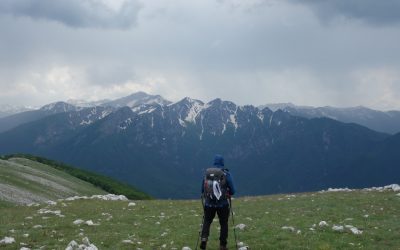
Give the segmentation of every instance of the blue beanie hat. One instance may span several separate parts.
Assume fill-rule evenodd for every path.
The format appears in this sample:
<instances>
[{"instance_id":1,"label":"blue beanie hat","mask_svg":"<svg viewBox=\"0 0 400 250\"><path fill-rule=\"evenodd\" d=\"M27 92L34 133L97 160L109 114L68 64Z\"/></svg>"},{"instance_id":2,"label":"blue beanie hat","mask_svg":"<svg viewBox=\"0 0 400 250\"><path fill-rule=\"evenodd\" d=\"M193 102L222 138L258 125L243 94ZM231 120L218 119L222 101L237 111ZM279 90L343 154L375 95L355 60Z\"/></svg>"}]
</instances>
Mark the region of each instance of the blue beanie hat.
<instances>
[{"instance_id":1,"label":"blue beanie hat","mask_svg":"<svg viewBox=\"0 0 400 250\"><path fill-rule=\"evenodd\" d=\"M224 159L222 155L216 155L214 159L214 166L221 167L225 166L224 165Z\"/></svg>"}]
</instances>

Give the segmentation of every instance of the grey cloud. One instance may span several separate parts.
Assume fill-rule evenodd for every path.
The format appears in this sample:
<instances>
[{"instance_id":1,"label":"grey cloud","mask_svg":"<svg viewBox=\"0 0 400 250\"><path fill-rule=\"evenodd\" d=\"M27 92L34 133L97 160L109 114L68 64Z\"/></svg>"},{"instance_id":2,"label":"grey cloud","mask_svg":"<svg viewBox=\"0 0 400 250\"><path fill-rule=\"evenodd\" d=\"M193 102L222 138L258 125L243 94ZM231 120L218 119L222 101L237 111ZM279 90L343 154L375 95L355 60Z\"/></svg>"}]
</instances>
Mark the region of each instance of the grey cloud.
<instances>
[{"instance_id":1,"label":"grey cloud","mask_svg":"<svg viewBox=\"0 0 400 250\"><path fill-rule=\"evenodd\" d=\"M298 4L291 0L267 0L263 6L263 0L235 0L218 2L214 0L188 1L140 0L142 4L135 29L121 31L102 20L83 25L79 18L88 17L88 12L99 18L105 15L98 10L92 11L95 2L87 0L81 1L39 0L39 7L31 5L24 7L31 1L0 0L0 55L0 103L11 103L42 105L50 102L72 98L110 98L123 96L135 91L141 90L154 94L160 94L173 101L189 96L207 101L218 97L241 104L263 104L273 102L292 102L300 105L363 106L383 107L374 100L385 99L390 107L399 109L400 102L396 100L398 89L400 61L399 32L400 26L395 25L382 29L357 23L337 22L333 25L322 25L309 8L321 8L322 3L316 4L303 0ZM77 23L74 27L105 27L98 29L71 29L72 24L66 25L55 24L73 15ZM342 15L334 3L329 2L325 8L337 16ZM34 17L32 9L39 8L43 15ZM110 6L98 3L100 10L107 10ZM232 3L238 3L236 10L229 7ZM379 86L385 86L385 91L376 91ZM28 16L28 18L16 18L12 16ZM115 9L111 8L109 13L115 13ZM48 3L46 12L44 2Z\"/></svg>"},{"instance_id":2,"label":"grey cloud","mask_svg":"<svg viewBox=\"0 0 400 250\"><path fill-rule=\"evenodd\" d=\"M119 9L113 9L102 1L94 0L63 0L59 1L49 0L42 0L38 1L32 0L2 0L0 3L0 14L12 15L18 17L29 17L33 19L39 19L55 21L70 27L79 28L104 28L125 29L129 28L135 24L137 19L138 13L142 7L137 0L125 0Z\"/></svg>"},{"instance_id":3,"label":"grey cloud","mask_svg":"<svg viewBox=\"0 0 400 250\"><path fill-rule=\"evenodd\" d=\"M386 0L382 1L376 0L327 0L329 1L321 0L289 0L293 3L301 3L309 5L320 19L324 21L330 21L337 17L342 16L346 18L354 18L373 25L387 25L400 24L400 1L396 0Z\"/></svg>"}]
</instances>

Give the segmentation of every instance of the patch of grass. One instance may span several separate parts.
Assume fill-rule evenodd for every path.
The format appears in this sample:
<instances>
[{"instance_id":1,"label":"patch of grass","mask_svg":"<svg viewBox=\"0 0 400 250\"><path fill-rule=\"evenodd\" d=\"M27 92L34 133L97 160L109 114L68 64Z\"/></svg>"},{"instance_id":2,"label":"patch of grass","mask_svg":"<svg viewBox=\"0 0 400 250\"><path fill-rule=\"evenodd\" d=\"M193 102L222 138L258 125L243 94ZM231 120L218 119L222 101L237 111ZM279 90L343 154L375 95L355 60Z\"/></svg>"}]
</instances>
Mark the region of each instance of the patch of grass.
<instances>
[{"instance_id":1,"label":"patch of grass","mask_svg":"<svg viewBox=\"0 0 400 250\"><path fill-rule=\"evenodd\" d=\"M106 192L90 183L86 182L75 177L46 165L37 162L22 158L12 158L8 160L0 160L0 199L20 204L23 203L28 203L36 201L40 201L42 202L51 199L51 200L78 195L82 196L82 195L105 194Z\"/></svg>"},{"instance_id":2,"label":"patch of grass","mask_svg":"<svg viewBox=\"0 0 400 250\"><path fill-rule=\"evenodd\" d=\"M134 199L138 200L145 199L151 199L152 197L145 193L130 185L115 180L111 178L88 171L80 169L58 162L41 157L24 154L11 154L13 155L2 156L3 159L8 160L14 158L22 158L44 164L53 168L64 172L77 178L90 183L99 188L109 193L116 194L120 194L124 195L130 199Z\"/></svg>"},{"instance_id":3,"label":"patch of grass","mask_svg":"<svg viewBox=\"0 0 400 250\"><path fill-rule=\"evenodd\" d=\"M246 224L245 230L236 229L238 238L252 249L347 249L351 248L372 249L398 249L400 245L400 219L398 213L400 206L400 198L392 192L377 192L355 191L346 193L304 193L293 196L285 195L278 195L259 197L245 197L233 200L233 209L235 213L235 224ZM197 200L149 200L135 201L136 206L128 207L128 202L116 201L81 200L60 202L55 206L50 206L46 209L61 210L64 218L53 215L40 215L37 211L42 207L32 207L20 206L12 207L0 205L0 237L13 236L17 242L12 245L2 246L6 249L13 249L21 243L26 243L31 249L45 246L49 249L64 249L72 239L80 243L82 238L87 236L91 242L101 249L174 249L180 249L184 246L195 247L202 218L201 202ZM218 221L214 220L209 241L209 249L218 249ZM332 230L333 225L351 225L363 231L362 235L354 235L348 230L337 232ZM91 220L100 225L94 226L72 224L76 219ZM232 221L230 220L229 248L235 249ZM329 225L323 228L318 225L320 221L326 221ZM293 227L294 231L281 229L284 226ZM132 244L121 243L124 240L132 240ZM34 229L34 225L43 225L41 229ZM25 238L23 234L30 234Z\"/></svg>"}]
</instances>

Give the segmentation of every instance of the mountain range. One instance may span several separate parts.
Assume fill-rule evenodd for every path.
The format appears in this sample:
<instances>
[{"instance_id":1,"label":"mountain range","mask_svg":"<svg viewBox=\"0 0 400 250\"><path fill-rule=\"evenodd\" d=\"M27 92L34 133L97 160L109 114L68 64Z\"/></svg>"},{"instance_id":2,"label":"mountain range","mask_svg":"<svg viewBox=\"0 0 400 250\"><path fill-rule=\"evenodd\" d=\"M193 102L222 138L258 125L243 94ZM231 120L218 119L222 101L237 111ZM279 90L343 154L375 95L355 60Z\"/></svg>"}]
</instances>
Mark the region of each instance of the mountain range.
<instances>
[{"instance_id":1,"label":"mountain range","mask_svg":"<svg viewBox=\"0 0 400 250\"><path fill-rule=\"evenodd\" d=\"M325 117L347 123L356 123L377 131L392 134L400 132L400 111L380 111L361 106L346 108L340 108L327 106L323 107L299 106L289 103L281 103L279 104L269 104L261 106L260 109L267 107L274 111L280 109L294 115L309 118L314 118Z\"/></svg>"},{"instance_id":2,"label":"mountain range","mask_svg":"<svg viewBox=\"0 0 400 250\"><path fill-rule=\"evenodd\" d=\"M0 126L3 126L4 119L12 117L19 124L10 125L0 133L0 154L19 153L30 153L58 160L113 177L136 186L142 190L156 197L165 198L198 198L203 170L212 164L214 154L219 153L225 156L227 166L233 174L239 195L248 195L319 190L334 186L363 187L399 182L400 175L398 149L400 145L400 134L393 135L375 131L355 123L345 123L338 120L324 117L307 117L282 109L271 110L269 107L239 106L232 102L216 99L207 103L189 98L172 103L160 97L139 92L124 98L106 102L96 107L79 107L63 102L48 105L36 111L38 115L33 120L31 111L0 119Z\"/></svg>"},{"instance_id":3,"label":"mountain range","mask_svg":"<svg viewBox=\"0 0 400 250\"><path fill-rule=\"evenodd\" d=\"M25 106L17 106L11 105L7 104L9 105L0 105L0 118L1 118L15 114L24 112L34 110L37 108Z\"/></svg>"}]
</instances>

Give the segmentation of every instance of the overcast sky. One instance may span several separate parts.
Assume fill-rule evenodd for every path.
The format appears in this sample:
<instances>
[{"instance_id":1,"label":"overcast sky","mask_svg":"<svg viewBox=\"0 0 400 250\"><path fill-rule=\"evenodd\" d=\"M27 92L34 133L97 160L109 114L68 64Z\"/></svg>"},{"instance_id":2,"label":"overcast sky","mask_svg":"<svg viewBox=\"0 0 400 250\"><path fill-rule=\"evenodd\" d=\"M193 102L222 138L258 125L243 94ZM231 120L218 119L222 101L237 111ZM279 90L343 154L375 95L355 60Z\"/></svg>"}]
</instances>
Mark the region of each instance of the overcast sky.
<instances>
[{"instance_id":1,"label":"overcast sky","mask_svg":"<svg viewBox=\"0 0 400 250\"><path fill-rule=\"evenodd\" d=\"M95 100L122 97L138 91L159 94L172 101L176 101L186 96L207 101L219 97L241 105L246 104L260 105L268 103L291 102L300 105L348 107L361 105L383 110L400 109L400 0L330 0L142 0L0 0L0 104L29 105L39 106L55 101L71 99Z\"/></svg>"}]
</instances>

